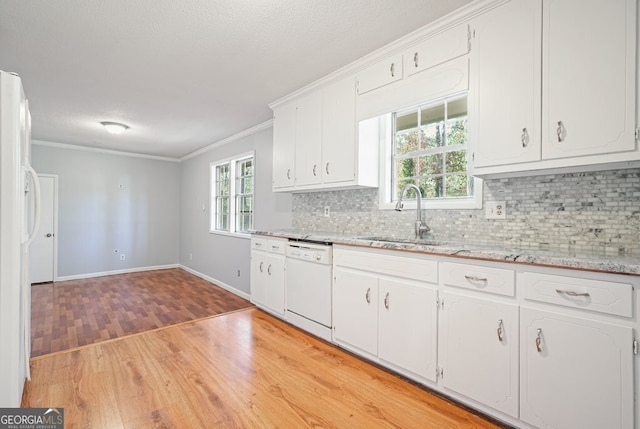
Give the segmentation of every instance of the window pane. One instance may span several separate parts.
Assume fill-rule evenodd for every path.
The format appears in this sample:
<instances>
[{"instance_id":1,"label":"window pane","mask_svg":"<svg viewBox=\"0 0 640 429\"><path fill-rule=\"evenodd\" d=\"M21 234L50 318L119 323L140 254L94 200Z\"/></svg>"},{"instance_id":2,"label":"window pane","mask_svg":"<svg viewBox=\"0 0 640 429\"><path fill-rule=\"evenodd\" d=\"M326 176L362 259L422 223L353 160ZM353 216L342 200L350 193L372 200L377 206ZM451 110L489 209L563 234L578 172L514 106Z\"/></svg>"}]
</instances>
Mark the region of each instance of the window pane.
<instances>
[{"instance_id":1,"label":"window pane","mask_svg":"<svg viewBox=\"0 0 640 429\"><path fill-rule=\"evenodd\" d=\"M452 151L446 153L446 173L462 172L466 173L467 169L467 165L466 150L462 150L458 151Z\"/></svg>"},{"instance_id":2,"label":"window pane","mask_svg":"<svg viewBox=\"0 0 640 429\"><path fill-rule=\"evenodd\" d=\"M217 197L216 200L216 211L217 215L216 220L216 229L228 231L229 229L229 201L228 197Z\"/></svg>"},{"instance_id":3,"label":"window pane","mask_svg":"<svg viewBox=\"0 0 640 429\"><path fill-rule=\"evenodd\" d=\"M399 132L396 133L396 137L395 154L401 155L418 150L418 133L416 128L413 129Z\"/></svg>"},{"instance_id":4,"label":"window pane","mask_svg":"<svg viewBox=\"0 0 640 429\"><path fill-rule=\"evenodd\" d=\"M416 166L416 158L403 158L405 159L400 159L396 161L396 176L399 180L403 178L415 177L417 173Z\"/></svg>"},{"instance_id":5,"label":"window pane","mask_svg":"<svg viewBox=\"0 0 640 429\"><path fill-rule=\"evenodd\" d=\"M438 176L434 177L426 178L420 180L420 188L422 192L423 198L439 198L443 197L443 180L442 176Z\"/></svg>"},{"instance_id":6,"label":"window pane","mask_svg":"<svg viewBox=\"0 0 640 429\"><path fill-rule=\"evenodd\" d=\"M435 153L437 154L423 156L419 158L418 175L423 176L443 173L443 153Z\"/></svg>"},{"instance_id":7,"label":"window pane","mask_svg":"<svg viewBox=\"0 0 640 429\"><path fill-rule=\"evenodd\" d=\"M444 131L445 109L444 103L439 105L430 107L421 111L421 129L423 136L423 149L435 148L444 145Z\"/></svg>"},{"instance_id":8,"label":"window pane","mask_svg":"<svg viewBox=\"0 0 640 429\"><path fill-rule=\"evenodd\" d=\"M446 193L447 197L461 197L470 196L472 189L470 184L473 183L472 178L466 175L453 175L447 176L446 185Z\"/></svg>"}]
</instances>

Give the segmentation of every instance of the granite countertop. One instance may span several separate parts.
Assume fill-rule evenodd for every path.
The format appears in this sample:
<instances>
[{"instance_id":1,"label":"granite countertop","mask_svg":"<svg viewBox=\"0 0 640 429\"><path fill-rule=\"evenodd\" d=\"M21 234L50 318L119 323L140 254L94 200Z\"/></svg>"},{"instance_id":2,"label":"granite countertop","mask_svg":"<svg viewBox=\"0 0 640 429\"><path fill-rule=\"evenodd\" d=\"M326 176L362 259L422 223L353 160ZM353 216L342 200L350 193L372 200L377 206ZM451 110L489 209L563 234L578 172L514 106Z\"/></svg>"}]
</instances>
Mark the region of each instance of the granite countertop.
<instances>
[{"instance_id":1,"label":"granite countertop","mask_svg":"<svg viewBox=\"0 0 640 429\"><path fill-rule=\"evenodd\" d=\"M507 248L502 248L495 246L432 241L428 240L418 240L407 238L391 238L371 236L357 236L328 232L307 232L292 230L281 230L279 231L253 231L254 234L277 237L365 247L418 252L437 255L502 262L516 263L574 269L597 271L620 274L640 275L640 257L628 255L609 255L593 253L575 253L568 250L561 250L529 248L525 249Z\"/></svg>"}]
</instances>

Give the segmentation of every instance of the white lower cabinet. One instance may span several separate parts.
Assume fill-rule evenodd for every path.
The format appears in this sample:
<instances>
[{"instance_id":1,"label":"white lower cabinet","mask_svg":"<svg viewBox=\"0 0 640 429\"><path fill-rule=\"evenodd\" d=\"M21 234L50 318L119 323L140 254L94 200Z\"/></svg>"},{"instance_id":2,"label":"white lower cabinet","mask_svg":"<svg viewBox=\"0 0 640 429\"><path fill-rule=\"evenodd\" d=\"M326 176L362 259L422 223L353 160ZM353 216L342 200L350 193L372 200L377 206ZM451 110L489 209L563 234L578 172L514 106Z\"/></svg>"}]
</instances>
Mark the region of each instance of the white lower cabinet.
<instances>
[{"instance_id":1,"label":"white lower cabinet","mask_svg":"<svg viewBox=\"0 0 640 429\"><path fill-rule=\"evenodd\" d=\"M358 350L373 356L377 355L378 279L376 275L343 268L334 268L333 306L334 340L349 347L354 347Z\"/></svg>"},{"instance_id":2,"label":"white lower cabinet","mask_svg":"<svg viewBox=\"0 0 640 429\"><path fill-rule=\"evenodd\" d=\"M440 342L441 352L442 384L445 389L454 391L517 418L519 405L518 398L518 335L518 306L514 304L498 302L488 299L471 297L455 293L443 293L441 341Z\"/></svg>"},{"instance_id":3,"label":"white lower cabinet","mask_svg":"<svg viewBox=\"0 0 640 429\"><path fill-rule=\"evenodd\" d=\"M634 414L633 329L629 327L563 315L558 313L523 307L521 311L521 420L540 428L573 428L577 429L634 428Z\"/></svg>"},{"instance_id":4,"label":"white lower cabinet","mask_svg":"<svg viewBox=\"0 0 640 429\"><path fill-rule=\"evenodd\" d=\"M437 290L414 281L380 278L379 283L379 301L378 354L379 358L396 366L410 371L428 380L435 381L436 377L437 349L437 312L436 308L437 296Z\"/></svg>"},{"instance_id":5,"label":"white lower cabinet","mask_svg":"<svg viewBox=\"0 0 640 429\"><path fill-rule=\"evenodd\" d=\"M284 274L285 266L285 258L284 254L286 241L282 240L258 238L252 238L251 263L251 276L250 280L251 300L254 304L277 315L283 317L285 309L285 278Z\"/></svg>"}]
</instances>

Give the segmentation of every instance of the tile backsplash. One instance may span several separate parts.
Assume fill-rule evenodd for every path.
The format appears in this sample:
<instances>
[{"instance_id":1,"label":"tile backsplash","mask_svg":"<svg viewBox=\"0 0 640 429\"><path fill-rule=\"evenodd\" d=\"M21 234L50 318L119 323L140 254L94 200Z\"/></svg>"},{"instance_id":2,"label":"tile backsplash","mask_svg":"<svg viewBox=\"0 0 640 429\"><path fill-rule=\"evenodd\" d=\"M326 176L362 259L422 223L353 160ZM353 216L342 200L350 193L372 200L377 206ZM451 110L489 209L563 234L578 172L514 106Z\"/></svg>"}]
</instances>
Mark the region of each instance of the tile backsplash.
<instances>
[{"instance_id":1,"label":"tile backsplash","mask_svg":"<svg viewBox=\"0 0 640 429\"><path fill-rule=\"evenodd\" d=\"M506 201L506 220L486 220L485 209L461 210L423 210L423 217L431 229L429 238L440 241L517 248L546 248L581 253L640 255L640 169L577 173L485 180L483 201ZM395 211L378 209L378 189L360 189L293 194L293 227L302 230L366 236L379 235L398 237L412 237L416 210ZM325 206L330 206L330 217L323 216Z\"/></svg>"}]
</instances>

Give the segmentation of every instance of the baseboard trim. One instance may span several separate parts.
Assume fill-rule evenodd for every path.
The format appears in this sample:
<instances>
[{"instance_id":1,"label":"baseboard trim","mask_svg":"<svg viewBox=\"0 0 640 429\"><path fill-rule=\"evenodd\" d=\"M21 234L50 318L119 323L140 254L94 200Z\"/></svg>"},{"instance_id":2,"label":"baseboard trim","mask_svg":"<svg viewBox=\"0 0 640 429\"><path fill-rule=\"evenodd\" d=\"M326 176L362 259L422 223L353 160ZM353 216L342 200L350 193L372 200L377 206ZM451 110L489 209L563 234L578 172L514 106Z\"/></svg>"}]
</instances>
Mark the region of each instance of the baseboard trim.
<instances>
[{"instance_id":1,"label":"baseboard trim","mask_svg":"<svg viewBox=\"0 0 640 429\"><path fill-rule=\"evenodd\" d=\"M120 270L101 272L88 273L76 275L66 276L61 276L57 277L54 281L59 282L82 279L105 276L138 272L150 271L175 268L180 268L180 264L167 264L169 265L164 265L132 268Z\"/></svg>"},{"instance_id":2,"label":"baseboard trim","mask_svg":"<svg viewBox=\"0 0 640 429\"><path fill-rule=\"evenodd\" d=\"M183 265L179 265L178 267L190 273L207 281L228 291L245 299L250 301L250 295L231 286L223 282L206 275Z\"/></svg>"}]
</instances>

